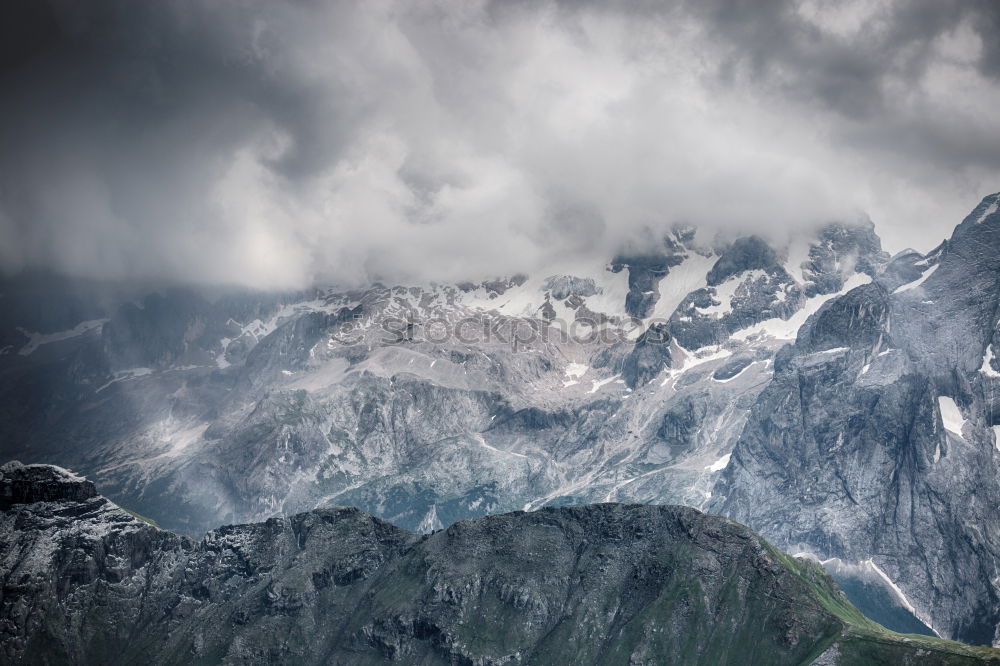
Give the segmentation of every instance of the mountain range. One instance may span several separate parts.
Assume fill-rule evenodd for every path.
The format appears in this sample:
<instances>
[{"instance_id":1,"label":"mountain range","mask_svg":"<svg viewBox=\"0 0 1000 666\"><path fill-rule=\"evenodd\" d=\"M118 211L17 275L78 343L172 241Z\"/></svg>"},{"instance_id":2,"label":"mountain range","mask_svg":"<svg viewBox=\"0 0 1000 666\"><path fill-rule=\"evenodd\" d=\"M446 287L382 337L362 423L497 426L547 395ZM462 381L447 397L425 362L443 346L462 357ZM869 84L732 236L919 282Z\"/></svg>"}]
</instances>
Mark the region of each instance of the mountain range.
<instances>
[{"instance_id":1,"label":"mountain range","mask_svg":"<svg viewBox=\"0 0 1000 666\"><path fill-rule=\"evenodd\" d=\"M824 563L854 600L888 626L979 644L1000 643L1000 519L998 307L1000 299L1000 194L988 196L932 253L885 253L871 223L833 224L778 240L759 236L705 238L679 226L647 246L627 250L596 266L553 266L549 275L518 275L477 283L388 286L265 294L233 290L145 289L140 285L72 284L53 276L27 275L6 280L0 289L0 458L61 465L89 477L110 499L185 537L154 532L169 551L195 552L192 539L227 523L258 523L286 540L317 507L352 505L388 523L329 509L346 520L377 524L401 550L442 541L458 524L490 530L533 521L630 520L674 520L697 515L680 509L559 509L592 503L682 504L745 523L779 549ZM788 571L814 571L801 561L781 558Z\"/></svg>"}]
</instances>

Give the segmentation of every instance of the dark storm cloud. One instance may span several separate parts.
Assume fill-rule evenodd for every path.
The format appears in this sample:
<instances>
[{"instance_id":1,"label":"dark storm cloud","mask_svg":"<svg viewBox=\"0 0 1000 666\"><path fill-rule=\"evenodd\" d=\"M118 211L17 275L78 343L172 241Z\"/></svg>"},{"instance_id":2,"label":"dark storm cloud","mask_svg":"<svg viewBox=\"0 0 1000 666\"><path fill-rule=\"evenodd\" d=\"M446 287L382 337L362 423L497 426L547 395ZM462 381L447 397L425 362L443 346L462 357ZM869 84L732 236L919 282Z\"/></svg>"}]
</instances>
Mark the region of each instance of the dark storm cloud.
<instances>
[{"instance_id":1,"label":"dark storm cloud","mask_svg":"<svg viewBox=\"0 0 1000 666\"><path fill-rule=\"evenodd\" d=\"M0 268L43 266L76 275L286 287L323 279L340 281L449 279L533 269L561 255L607 257L618 244L675 221L773 231L868 211L891 246L934 245L983 194L1000 189L1000 84L1000 13L993 2L681 1L673 3L266 2L262 0L145 2L6 2L0 22Z\"/></svg>"},{"instance_id":2,"label":"dark storm cloud","mask_svg":"<svg viewBox=\"0 0 1000 666\"><path fill-rule=\"evenodd\" d=\"M925 84L929 70L955 61L956 54L942 54L940 39L949 35L977 47L965 65L983 75L982 84L995 87L998 75L1000 3L984 0L977 2L952 2L937 0L915 0L893 3L861 3L853 20L858 24L846 34L823 24L824 10L850 12L848 3L816 2L815 13L801 11L805 5L773 0L736 2L692 2L688 5L701 17L716 42L726 44L722 70L732 76L740 74L774 94L854 121L839 128L837 137L850 144L876 146L907 160L916 158L931 162L933 168L1000 167L1000 136L989 130L996 126L989 122L960 123L949 113L937 113L927 99L909 100L921 106L915 109L902 108L901 98Z\"/></svg>"}]
</instances>

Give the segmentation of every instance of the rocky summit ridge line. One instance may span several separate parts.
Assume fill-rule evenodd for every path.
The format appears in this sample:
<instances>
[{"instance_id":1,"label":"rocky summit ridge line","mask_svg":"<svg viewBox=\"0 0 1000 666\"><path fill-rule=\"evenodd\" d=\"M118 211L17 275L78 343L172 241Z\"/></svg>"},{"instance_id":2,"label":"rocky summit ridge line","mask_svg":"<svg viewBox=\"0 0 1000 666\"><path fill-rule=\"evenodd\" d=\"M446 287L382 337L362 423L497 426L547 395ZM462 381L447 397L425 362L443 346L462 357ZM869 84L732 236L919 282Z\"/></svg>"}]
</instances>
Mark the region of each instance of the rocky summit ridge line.
<instances>
[{"instance_id":1,"label":"rocky summit ridge line","mask_svg":"<svg viewBox=\"0 0 1000 666\"><path fill-rule=\"evenodd\" d=\"M434 664L866 664L999 664L1000 652L927 637L893 634L859 614L817 564L786 556L737 523L686 507L610 504L544 509L463 521L430 535L415 535L353 508L330 507L256 524L222 527L196 542L149 525L97 494L93 484L60 468L11 462L0 467L0 646L5 663L373 664L390 662Z\"/></svg>"}]
</instances>

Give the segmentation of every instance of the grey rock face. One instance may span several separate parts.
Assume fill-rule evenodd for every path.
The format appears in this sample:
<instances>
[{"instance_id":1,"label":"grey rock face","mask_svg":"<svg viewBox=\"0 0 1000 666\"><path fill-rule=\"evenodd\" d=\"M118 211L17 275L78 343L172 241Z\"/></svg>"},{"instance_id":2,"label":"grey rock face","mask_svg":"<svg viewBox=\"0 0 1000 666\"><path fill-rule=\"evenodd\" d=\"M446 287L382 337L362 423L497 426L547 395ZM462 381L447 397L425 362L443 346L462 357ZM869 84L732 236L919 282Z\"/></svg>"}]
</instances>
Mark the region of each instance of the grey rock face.
<instances>
[{"instance_id":1,"label":"grey rock face","mask_svg":"<svg viewBox=\"0 0 1000 666\"><path fill-rule=\"evenodd\" d=\"M809 661L834 640L847 658L829 663L859 663L857 653L930 665L943 655L956 664L996 663L994 654L975 655L954 644L904 642L861 617L817 566L782 555L741 525L679 506L601 505L502 515L461 522L428 536L414 535L353 508L333 507L250 525L227 526L210 532L197 543L139 521L99 496L80 478L80 493L65 493L66 473L51 468L10 464L0 468L0 492L29 478L35 487L24 499L67 495L59 500L13 503L0 511L0 650L6 663L71 663L372 664L388 662L438 664L746 664L797 664Z\"/></svg>"},{"instance_id":2,"label":"grey rock face","mask_svg":"<svg viewBox=\"0 0 1000 666\"><path fill-rule=\"evenodd\" d=\"M267 317L277 309L277 297L257 294L236 294L210 302L203 296L190 290L170 289L161 292L152 292L136 302L125 302L117 308L103 326L101 351L112 372L138 367L151 368L196 365L213 361L214 348L220 338L233 338L236 343L228 354L230 362L241 360L246 351L258 342L251 331L244 332L236 322Z\"/></svg>"},{"instance_id":3,"label":"grey rock face","mask_svg":"<svg viewBox=\"0 0 1000 666\"><path fill-rule=\"evenodd\" d=\"M937 263L944 248L943 244L925 256L913 250L904 250L893 257L882 272L876 278L878 282L891 292L900 287L919 280L928 269Z\"/></svg>"},{"instance_id":4,"label":"grey rock face","mask_svg":"<svg viewBox=\"0 0 1000 666\"><path fill-rule=\"evenodd\" d=\"M993 346L1000 293L1000 253L986 248L1000 248L1000 215L989 213L997 195L987 198L932 257L906 261L906 265L922 269L915 277L897 265L889 279L858 288L822 307L801 329L794 345L783 349L775 358L773 379L754 406L728 466L714 490L713 507L753 527L783 547L856 562L870 559L901 588L921 620L942 634L975 643L996 643L1000 612L1000 598L993 564L1000 553L999 487L1000 459L995 431ZM900 277L915 278L900 285Z\"/></svg>"},{"instance_id":5,"label":"grey rock face","mask_svg":"<svg viewBox=\"0 0 1000 666\"><path fill-rule=\"evenodd\" d=\"M865 224L859 225L829 224L820 231L819 241L810 247L808 259L801 267L808 282L806 289L806 296L833 293L843 289L845 278L844 266L849 266L854 270L875 277L888 261L888 257L881 249L881 243L874 231L874 226L870 221Z\"/></svg>"}]
</instances>

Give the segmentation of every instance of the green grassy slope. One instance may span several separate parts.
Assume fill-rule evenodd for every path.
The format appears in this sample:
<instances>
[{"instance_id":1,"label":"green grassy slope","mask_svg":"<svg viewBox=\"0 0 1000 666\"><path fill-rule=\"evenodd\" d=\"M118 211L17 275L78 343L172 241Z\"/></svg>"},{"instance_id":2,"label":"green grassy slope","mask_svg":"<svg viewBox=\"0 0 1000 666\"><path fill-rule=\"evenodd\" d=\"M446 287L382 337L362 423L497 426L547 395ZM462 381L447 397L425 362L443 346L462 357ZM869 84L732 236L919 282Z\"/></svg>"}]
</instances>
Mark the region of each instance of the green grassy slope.
<instances>
[{"instance_id":1,"label":"green grassy slope","mask_svg":"<svg viewBox=\"0 0 1000 666\"><path fill-rule=\"evenodd\" d=\"M851 604L820 565L809 560L792 557L768 545L778 559L807 585L825 609L843 621L843 627L839 635L821 648L836 654L836 659L830 662L839 666L895 666L899 664L933 664L962 666L978 664L1000 664L1000 650L984 646L971 646L953 641L916 634L902 634L891 631L868 618ZM804 663L808 664L820 655L816 654Z\"/></svg>"}]
</instances>

